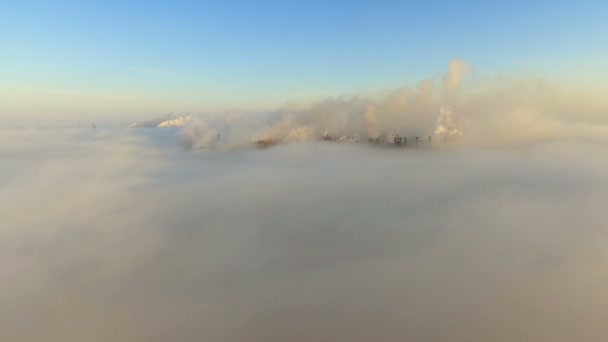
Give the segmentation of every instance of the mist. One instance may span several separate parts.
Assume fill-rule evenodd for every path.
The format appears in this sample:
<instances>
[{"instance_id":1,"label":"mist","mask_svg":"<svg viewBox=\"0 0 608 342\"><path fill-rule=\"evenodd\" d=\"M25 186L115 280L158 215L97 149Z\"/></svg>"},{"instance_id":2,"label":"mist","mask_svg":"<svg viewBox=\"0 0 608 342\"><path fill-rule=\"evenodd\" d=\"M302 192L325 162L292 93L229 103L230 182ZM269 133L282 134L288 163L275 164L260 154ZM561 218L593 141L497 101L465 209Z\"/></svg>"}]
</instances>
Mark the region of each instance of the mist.
<instances>
[{"instance_id":1,"label":"mist","mask_svg":"<svg viewBox=\"0 0 608 342\"><path fill-rule=\"evenodd\" d=\"M358 96L339 96L301 107L284 106L271 113L242 113L161 117L137 128L120 127L34 126L0 128L0 279L0 340L7 341L434 341L604 341L608 314L607 282L608 232L604 210L608 201L608 169L605 107L598 97L578 106L583 96L545 81L522 78L500 79L488 84L466 84L474 69L464 61L454 61L439 82L428 80L413 89L403 87L377 100ZM435 142L427 148L381 148L362 143L319 142L326 130L337 136L358 134L362 139L392 133L450 138L447 143ZM268 149L255 149L254 140L271 137L282 142Z\"/></svg>"}]
</instances>

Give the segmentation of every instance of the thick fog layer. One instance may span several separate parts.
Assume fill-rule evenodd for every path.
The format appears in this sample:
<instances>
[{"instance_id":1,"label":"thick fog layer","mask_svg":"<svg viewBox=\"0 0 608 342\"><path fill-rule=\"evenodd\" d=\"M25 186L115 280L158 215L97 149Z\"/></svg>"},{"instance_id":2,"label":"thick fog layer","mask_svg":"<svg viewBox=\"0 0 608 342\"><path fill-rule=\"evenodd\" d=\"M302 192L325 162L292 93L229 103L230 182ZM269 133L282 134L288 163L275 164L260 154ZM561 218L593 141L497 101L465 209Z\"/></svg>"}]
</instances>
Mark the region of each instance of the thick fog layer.
<instances>
[{"instance_id":1,"label":"thick fog layer","mask_svg":"<svg viewBox=\"0 0 608 342\"><path fill-rule=\"evenodd\" d=\"M564 142L538 145L524 150L436 149L404 150L321 143L290 144L267 150L216 152L184 150L177 142L178 132L163 131L163 135L83 129L27 128L2 130L0 189L0 276L4 282L0 294L0 339L7 341L402 341L490 341L537 340L547 341L600 341L606 336L608 232L604 209L608 200L608 165L604 144Z\"/></svg>"},{"instance_id":2,"label":"thick fog layer","mask_svg":"<svg viewBox=\"0 0 608 342\"><path fill-rule=\"evenodd\" d=\"M600 100L576 107L580 97L571 91L558 96L528 81L509 81L489 88L457 94L462 78L471 71L467 64L456 62L429 104L415 102L433 87L427 82L413 95L414 107L392 107L390 100L330 99L287 117L283 109L271 115L238 115L160 119L145 125L152 129L33 126L0 128L0 280L0 341L195 341L242 342L303 341L603 341L608 335L608 225L605 212L608 201L608 166L605 117ZM403 123L402 112L414 118L401 134L451 135L449 142L409 148L317 141L323 130L339 131L356 123L364 137ZM284 141L293 131L310 135L302 142L280 144L269 149L252 149L252 137L261 132L270 132ZM219 133L226 145L210 150L202 141ZM344 121L332 121L344 106L352 109ZM348 119L359 112L361 120Z\"/></svg>"}]
</instances>

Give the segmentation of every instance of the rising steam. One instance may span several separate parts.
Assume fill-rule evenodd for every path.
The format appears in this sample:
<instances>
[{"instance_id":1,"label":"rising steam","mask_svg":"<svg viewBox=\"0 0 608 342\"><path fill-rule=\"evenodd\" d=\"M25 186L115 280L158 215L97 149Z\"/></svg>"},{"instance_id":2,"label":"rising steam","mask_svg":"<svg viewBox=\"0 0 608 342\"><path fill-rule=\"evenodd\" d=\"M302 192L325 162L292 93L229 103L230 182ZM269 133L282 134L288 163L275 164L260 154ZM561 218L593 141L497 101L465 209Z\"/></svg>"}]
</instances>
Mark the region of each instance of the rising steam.
<instances>
[{"instance_id":1,"label":"rising steam","mask_svg":"<svg viewBox=\"0 0 608 342\"><path fill-rule=\"evenodd\" d=\"M471 66L466 62L461 60L454 60L450 62L449 69L448 73L445 74L443 78L443 83L445 90L453 94L459 91L462 83L466 77L470 74L471 70Z\"/></svg>"},{"instance_id":2,"label":"rising steam","mask_svg":"<svg viewBox=\"0 0 608 342\"><path fill-rule=\"evenodd\" d=\"M160 127L179 126L184 127L183 142L191 148L220 149L236 149L305 141L316 141L328 136L340 141L364 141L368 139L384 139L390 143L393 137L399 135L407 138L433 136L439 141L449 141L454 144L503 147L549 141L569 136L584 136L602 140L604 129L595 125L592 130L586 123L590 116L605 123L606 104L594 100L581 104L578 96L573 93L531 78L505 79L490 84L474 83L464 87L473 68L466 62L459 59L449 63L449 69L438 83L430 79L422 81L416 88L403 86L378 99L355 96L331 97L302 108L282 107L273 112L262 114L246 114L240 113L187 116L175 118L170 117L134 125L134 127Z\"/></svg>"},{"instance_id":3,"label":"rising steam","mask_svg":"<svg viewBox=\"0 0 608 342\"><path fill-rule=\"evenodd\" d=\"M189 113L183 116L180 116L176 118L173 118L173 113L169 113L163 118L136 123L134 123L130 126L133 128L155 128L178 127L183 127L192 121L192 117Z\"/></svg>"},{"instance_id":4,"label":"rising steam","mask_svg":"<svg viewBox=\"0 0 608 342\"><path fill-rule=\"evenodd\" d=\"M449 139L460 137L462 134L462 125L455 116L451 107L447 106L442 106L440 109L440 114L437 119L436 123L436 127L434 134L437 136L441 136L445 138L451 138Z\"/></svg>"}]
</instances>

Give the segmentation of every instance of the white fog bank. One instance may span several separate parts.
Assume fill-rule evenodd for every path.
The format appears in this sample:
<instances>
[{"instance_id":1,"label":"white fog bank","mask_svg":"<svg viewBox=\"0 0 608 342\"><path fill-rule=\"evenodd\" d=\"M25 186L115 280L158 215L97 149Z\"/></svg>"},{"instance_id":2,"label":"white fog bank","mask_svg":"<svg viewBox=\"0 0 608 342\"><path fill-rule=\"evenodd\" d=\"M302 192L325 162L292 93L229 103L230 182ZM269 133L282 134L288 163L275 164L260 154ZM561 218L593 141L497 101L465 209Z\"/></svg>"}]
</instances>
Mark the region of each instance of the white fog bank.
<instances>
[{"instance_id":1,"label":"white fog bank","mask_svg":"<svg viewBox=\"0 0 608 342\"><path fill-rule=\"evenodd\" d=\"M165 140L127 130L49 128L0 130L2 169L0 173L0 279L0 340L7 341L350 341L600 341L605 339L608 316L608 227L605 210L608 199L608 162L605 142L575 138L535 144L524 149L489 149L477 147L417 150L376 149L366 146L312 142L284 145L265 150L246 149L228 152L184 149L179 145L180 132Z\"/></svg>"}]
</instances>

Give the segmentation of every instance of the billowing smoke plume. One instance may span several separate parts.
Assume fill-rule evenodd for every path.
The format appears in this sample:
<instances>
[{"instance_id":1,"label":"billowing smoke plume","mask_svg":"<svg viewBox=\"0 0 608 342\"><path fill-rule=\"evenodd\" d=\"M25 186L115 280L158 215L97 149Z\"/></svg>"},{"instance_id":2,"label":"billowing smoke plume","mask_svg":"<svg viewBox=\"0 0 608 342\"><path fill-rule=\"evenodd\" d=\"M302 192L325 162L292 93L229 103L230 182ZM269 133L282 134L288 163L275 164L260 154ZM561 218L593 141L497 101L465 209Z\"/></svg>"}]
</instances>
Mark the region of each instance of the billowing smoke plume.
<instances>
[{"instance_id":1,"label":"billowing smoke plume","mask_svg":"<svg viewBox=\"0 0 608 342\"><path fill-rule=\"evenodd\" d=\"M141 127L185 126L182 139L187 146L194 148L234 150L256 146L268 147L278 144L320 140L325 137L338 141L362 142L369 138L391 143L394 136L399 135L407 138L434 136L437 142L448 141L452 144L481 146L506 147L552 141L565 137L582 136L594 139L603 139L603 129L589 128L589 121L605 123L608 103L600 97L581 96L577 92L528 77L498 79L484 83L474 80L468 81L472 68L467 62L454 59L440 81L429 79L420 82L417 87L403 86L379 98L366 98L362 96L347 96L331 97L303 107L283 106L270 113L239 113L187 116L176 118L170 117L155 121L135 125Z\"/></svg>"},{"instance_id":2,"label":"billowing smoke plume","mask_svg":"<svg viewBox=\"0 0 608 342\"><path fill-rule=\"evenodd\" d=\"M470 74L471 70L471 66L467 62L460 60L454 60L450 62L449 69L448 73L445 74L443 78L443 84L446 91L453 93L457 93L460 89L462 83L466 77Z\"/></svg>"},{"instance_id":3,"label":"billowing smoke plume","mask_svg":"<svg viewBox=\"0 0 608 342\"><path fill-rule=\"evenodd\" d=\"M437 127L435 131L435 135L451 139L462 135L462 125L455 116L451 107L447 106L442 106L440 109L440 114L437 119L436 124Z\"/></svg>"}]
</instances>

